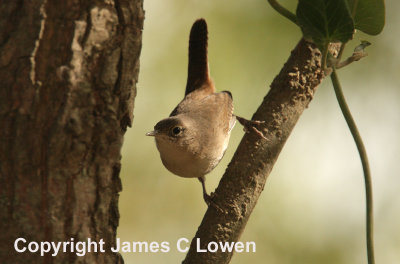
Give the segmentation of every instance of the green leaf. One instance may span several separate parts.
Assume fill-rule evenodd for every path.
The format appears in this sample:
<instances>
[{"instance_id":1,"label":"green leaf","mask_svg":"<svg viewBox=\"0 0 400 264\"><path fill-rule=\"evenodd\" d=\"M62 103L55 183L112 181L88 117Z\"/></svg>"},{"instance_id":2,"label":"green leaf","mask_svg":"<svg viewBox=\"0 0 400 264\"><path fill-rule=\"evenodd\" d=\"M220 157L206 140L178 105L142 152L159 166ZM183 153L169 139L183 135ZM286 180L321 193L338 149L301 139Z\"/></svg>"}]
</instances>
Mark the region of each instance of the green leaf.
<instances>
[{"instance_id":1,"label":"green leaf","mask_svg":"<svg viewBox=\"0 0 400 264\"><path fill-rule=\"evenodd\" d=\"M296 13L299 24L306 39L311 40L323 51L330 42L335 42L339 41L345 43L352 38L354 31L354 24L346 0L299 0Z\"/></svg>"},{"instance_id":2,"label":"green leaf","mask_svg":"<svg viewBox=\"0 0 400 264\"><path fill-rule=\"evenodd\" d=\"M347 0L349 4L350 10L352 10L352 15L354 19L355 24L355 28L360 30L370 35L378 35L382 31L385 24L385 5L384 0Z\"/></svg>"}]
</instances>

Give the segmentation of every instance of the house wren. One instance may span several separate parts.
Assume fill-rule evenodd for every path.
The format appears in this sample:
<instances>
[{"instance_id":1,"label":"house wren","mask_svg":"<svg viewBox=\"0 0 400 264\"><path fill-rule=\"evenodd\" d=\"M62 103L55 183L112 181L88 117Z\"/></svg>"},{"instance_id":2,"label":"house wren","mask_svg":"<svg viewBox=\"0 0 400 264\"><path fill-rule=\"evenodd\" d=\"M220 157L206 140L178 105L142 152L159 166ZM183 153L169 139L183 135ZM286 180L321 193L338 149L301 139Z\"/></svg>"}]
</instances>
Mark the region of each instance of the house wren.
<instances>
[{"instance_id":1,"label":"house wren","mask_svg":"<svg viewBox=\"0 0 400 264\"><path fill-rule=\"evenodd\" d=\"M231 131L237 119L244 126L246 131L252 130L263 137L261 133L253 126L262 123L258 121L250 121L233 114L233 102L231 93L227 91L216 93L214 84L210 77L207 55L207 43L208 39L207 25L205 19L198 19L193 25L190 33L189 46L189 52L188 75L184 99L177 105L168 118L163 119L156 124L153 131L147 133L146 136L154 136L157 147L160 153L162 162L169 171L179 176L187 178L198 178L202 185L204 199L209 206L212 198L207 194L205 186L205 175L215 168L222 158L227 148Z\"/></svg>"}]
</instances>

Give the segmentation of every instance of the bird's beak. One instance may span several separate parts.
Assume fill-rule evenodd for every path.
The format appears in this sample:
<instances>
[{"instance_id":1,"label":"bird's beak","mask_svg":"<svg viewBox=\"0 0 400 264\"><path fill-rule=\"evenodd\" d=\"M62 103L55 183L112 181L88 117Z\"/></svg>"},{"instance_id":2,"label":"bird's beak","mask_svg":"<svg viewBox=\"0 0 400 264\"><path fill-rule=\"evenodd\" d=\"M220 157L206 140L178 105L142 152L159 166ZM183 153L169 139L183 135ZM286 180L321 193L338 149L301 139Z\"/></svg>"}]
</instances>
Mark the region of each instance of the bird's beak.
<instances>
[{"instance_id":1,"label":"bird's beak","mask_svg":"<svg viewBox=\"0 0 400 264\"><path fill-rule=\"evenodd\" d=\"M156 130L148 132L144 135L149 136L155 136L157 134Z\"/></svg>"}]
</instances>

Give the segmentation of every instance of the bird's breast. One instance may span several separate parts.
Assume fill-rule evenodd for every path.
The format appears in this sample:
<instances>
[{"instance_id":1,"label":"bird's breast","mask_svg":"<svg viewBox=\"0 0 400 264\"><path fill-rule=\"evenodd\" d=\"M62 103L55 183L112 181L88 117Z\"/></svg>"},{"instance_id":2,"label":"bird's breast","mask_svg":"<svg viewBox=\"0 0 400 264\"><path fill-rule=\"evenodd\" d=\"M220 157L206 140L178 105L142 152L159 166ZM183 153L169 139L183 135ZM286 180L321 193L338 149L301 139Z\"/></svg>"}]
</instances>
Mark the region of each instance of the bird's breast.
<instances>
[{"instance_id":1,"label":"bird's breast","mask_svg":"<svg viewBox=\"0 0 400 264\"><path fill-rule=\"evenodd\" d=\"M206 150L199 148L197 150L193 150L193 148L180 146L174 142L170 142L166 140L156 140L156 144L159 151L160 152L160 156L164 166L171 172L179 176L189 178L201 177L209 173L219 162L223 155L226 148L224 150L222 147L216 146L212 149Z\"/></svg>"}]
</instances>

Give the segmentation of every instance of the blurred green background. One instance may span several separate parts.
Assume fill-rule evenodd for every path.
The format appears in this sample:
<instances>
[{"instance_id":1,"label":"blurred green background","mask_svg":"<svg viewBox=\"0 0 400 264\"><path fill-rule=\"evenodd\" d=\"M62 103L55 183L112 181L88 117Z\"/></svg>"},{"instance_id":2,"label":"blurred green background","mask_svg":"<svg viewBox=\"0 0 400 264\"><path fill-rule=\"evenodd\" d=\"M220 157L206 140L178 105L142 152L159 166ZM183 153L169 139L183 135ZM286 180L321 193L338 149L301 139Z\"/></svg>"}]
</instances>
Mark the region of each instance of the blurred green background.
<instances>
[{"instance_id":1,"label":"blurred green background","mask_svg":"<svg viewBox=\"0 0 400 264\"><path fill-rule=\"evenodd\" d=\"M163 167L153 139L144 135L153 128L156 122L166 117L183 97L186 82L188 37L191 25L197 18L204 17L209 25L209 57L211 73L218 90L230 90L234 96L235 114L250 118L268 91L270 84L301 37L300 30L272 10L266 0L168 0L145 0L145 19L138 89L135 106L133 127L127 131L122 152L122 177L123 189L120 198L120 225L117 236L123 241L168 241L171 245L170 253L123 253L125 263L180 263L186 254L177 252L173 244L181 237L192 239L206 210L201 191L201 186L197 180L180 178L171 174ZM327 78L319 88L314 99L302 116L283 150L241 238L242 241L256 241L257 253L235 253L231 263L308 263L366 263L365 234L365 204L363 179L360 161L354 144L338 106L330 82ZM400 259L400 161L399 139L400 117L400 66L399 57L400 1L390 0L387 4L387 24L381 36L373 37L357 33L356 40L348 45L349 53L363 38L374 44L367 49L369 56L339 72L345 95L361 132L370 158L374 189L376 262L383 264L399 263ZM241 126L237 125L233 132L227 153L217 168L206 177L209 192L215 189L243 134ZM280 0L282 4L294 10L296 2Z\"/></svg>"}]
</instances>

